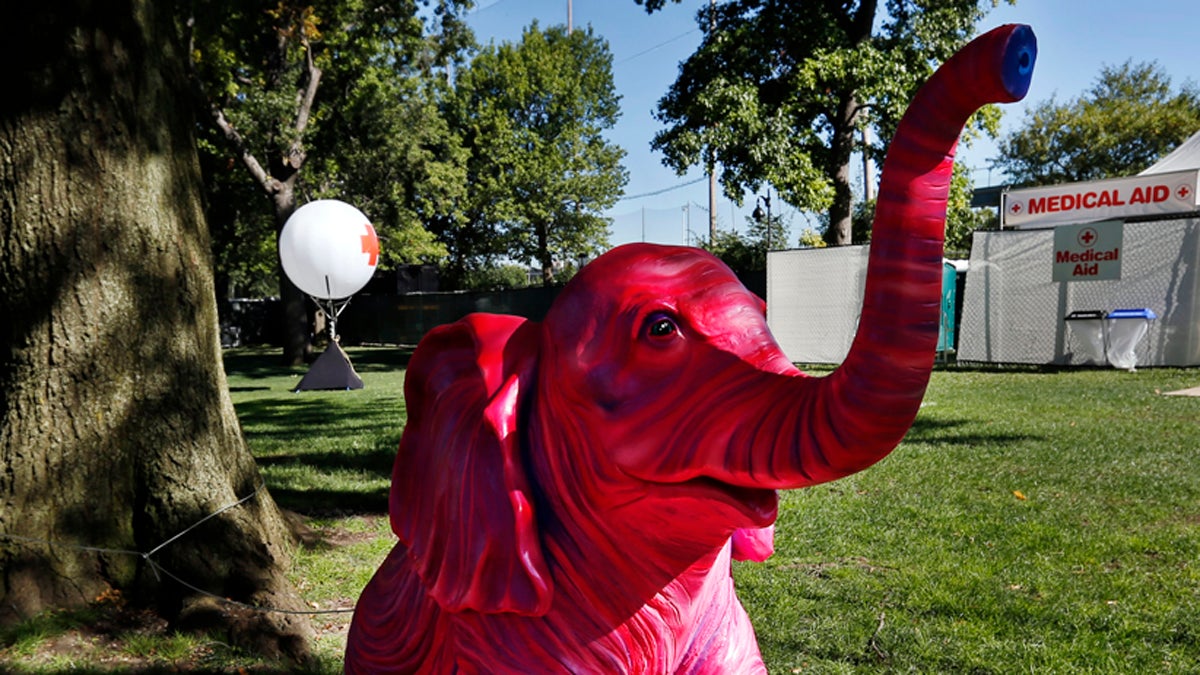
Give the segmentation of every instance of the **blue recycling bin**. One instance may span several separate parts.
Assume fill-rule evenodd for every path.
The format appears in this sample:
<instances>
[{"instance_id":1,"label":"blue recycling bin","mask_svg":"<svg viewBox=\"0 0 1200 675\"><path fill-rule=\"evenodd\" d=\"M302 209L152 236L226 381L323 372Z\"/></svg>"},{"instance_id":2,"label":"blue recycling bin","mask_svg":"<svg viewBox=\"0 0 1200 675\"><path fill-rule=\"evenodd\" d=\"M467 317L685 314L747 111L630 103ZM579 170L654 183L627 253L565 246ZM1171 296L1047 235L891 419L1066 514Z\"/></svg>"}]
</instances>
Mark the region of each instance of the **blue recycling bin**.
<instances>
[{"instance_id":1,"label":"blue recycling bin","mask_svg":"<svg viewBox=\"0 0 1200 675\"><path fill-rule=\"evenodd\" d=\"M1106 352L1108 362L1114 367L1130 371L1134 371L1137 361L1136 348L1148 332L1151 322L1157 318L1156 312L1148 308L1136 308L1134 309L1117 309L1110 312L1106 318L1107 347Z\"/></svg>"}]
</instances>

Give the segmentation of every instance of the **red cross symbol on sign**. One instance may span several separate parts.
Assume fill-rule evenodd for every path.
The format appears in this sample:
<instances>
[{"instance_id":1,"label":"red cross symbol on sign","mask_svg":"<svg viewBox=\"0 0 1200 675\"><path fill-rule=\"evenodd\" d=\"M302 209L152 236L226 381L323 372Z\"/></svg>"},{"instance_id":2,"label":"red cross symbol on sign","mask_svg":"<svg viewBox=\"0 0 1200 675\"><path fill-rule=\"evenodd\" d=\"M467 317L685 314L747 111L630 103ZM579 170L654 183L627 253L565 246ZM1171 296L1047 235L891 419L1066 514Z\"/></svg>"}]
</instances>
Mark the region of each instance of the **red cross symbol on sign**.
<instances>
[{"instance_id":1,"label":"red cross symbol on sign","mask_svg":"<svg viewBox=\"0 0 1200 675\"><path fill-rule=\"evenodd\" d=\"M1077 238L1079 243L1085 247L1090 248L1095 244L1097 238L1097 234L1095 230L1091 228L1084 228L1079 234Z\"/></svg>"},{"instance_id":2,"label":"red cross symbol on sign","mask_svg":"<svg viewBox=\"0 0 1200 675\"><path fill-rule=\"evenodd\" d=\"M369 253L369 257L368 266L376 266L379 252L379 242L372 224L365 224L367 234L361 236L362 253Z\"/></svg>"},{"instance_id":3,"label":"red cross symbol on sign","mask_svg":"<svg viewBox=\"0 0 1200 675\"><path fill-rule=\"evenodd\" d=\"M1191 190L1190 186L1186 185L1181 185L1176 189L1176 194L1179 199L1186 201L1191 195Z\"/></svg>"},{"instance_id":4,"label":"red cross symbol on sign","mask_svg":"<svg viewBox=\"0 0 1200 675\"><path fill-rule=\"evenodd\" d=\"M1009 209L1013 214L1019 214L1022 210L1022 205L1018 202L1014 202Z\"/></svg>"}]
</instances>

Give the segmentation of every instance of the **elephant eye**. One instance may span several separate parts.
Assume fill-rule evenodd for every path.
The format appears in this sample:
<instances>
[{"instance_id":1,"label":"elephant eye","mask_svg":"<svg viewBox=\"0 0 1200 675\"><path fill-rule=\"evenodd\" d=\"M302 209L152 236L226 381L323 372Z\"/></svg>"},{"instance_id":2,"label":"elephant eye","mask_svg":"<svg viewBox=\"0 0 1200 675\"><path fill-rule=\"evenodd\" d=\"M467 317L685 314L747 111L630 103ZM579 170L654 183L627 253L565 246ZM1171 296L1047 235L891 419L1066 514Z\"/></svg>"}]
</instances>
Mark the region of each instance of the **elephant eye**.
<instances>
[{"instance_id":1,"label":"elephant eye","mask_svg":"<svg viewBox=\"0 0 1200 675\"><path fill-rule=\"evenodd\" d=\"M678 327L675 321L671 317L660 314L655 314L648 319L646 331L647 335L653 338L661 339L672 336L678 332Z\"/></svg>"}]
</instances>

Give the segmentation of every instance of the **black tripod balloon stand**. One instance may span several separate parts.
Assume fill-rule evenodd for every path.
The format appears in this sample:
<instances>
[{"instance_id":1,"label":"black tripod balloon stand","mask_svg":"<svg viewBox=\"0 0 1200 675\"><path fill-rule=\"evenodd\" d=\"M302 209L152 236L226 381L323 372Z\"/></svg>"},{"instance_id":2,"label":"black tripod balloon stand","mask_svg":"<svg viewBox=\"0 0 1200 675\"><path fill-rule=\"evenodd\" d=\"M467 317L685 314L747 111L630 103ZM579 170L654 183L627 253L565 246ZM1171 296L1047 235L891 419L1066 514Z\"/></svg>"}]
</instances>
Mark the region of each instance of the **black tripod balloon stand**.
<instances>
[{"instance_id":1,"label":"black tripod balloon stand","mask_svg":"<svg viewBox=\"0 0 1200 675\"><path fill-rule=\"evenodd\" d=\"M363 388L363 382L354 370L349 358L339 345L340 337L337 332L337 320L341 313L349 303L350 298L334 299L328 297L324 299L309 295L326 317L327 322L328 346L315 361L293 391L312 390L346 390ZM327 293L329 288L329 280L326 276Z\"/></svg>"}]
</instances>

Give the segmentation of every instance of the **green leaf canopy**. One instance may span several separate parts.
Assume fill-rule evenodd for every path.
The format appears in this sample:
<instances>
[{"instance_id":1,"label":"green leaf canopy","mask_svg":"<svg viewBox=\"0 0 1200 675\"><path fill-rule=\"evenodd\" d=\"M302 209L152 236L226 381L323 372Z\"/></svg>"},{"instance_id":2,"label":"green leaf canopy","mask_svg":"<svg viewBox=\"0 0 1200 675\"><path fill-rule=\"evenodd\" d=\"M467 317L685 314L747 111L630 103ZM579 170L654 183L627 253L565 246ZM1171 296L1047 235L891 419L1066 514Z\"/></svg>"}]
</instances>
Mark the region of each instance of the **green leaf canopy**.
<instances>
[{"instance_id":1,"label":"green leaf canopy","mask_svg":"<svg viewBox=\"0 0 1200 675\"><path fill-rule=\"evenodd\" d=\"M627 171L620 165L625 151L605 140L603 133L614 125L619 115L619 98L614 91L608 45L589 30L568 31L562 26L542 30L536 22L525 30L520 43L487 46L458 75L448 117L469 153L467 206L461 223L440 233L450 248L454 265L465 271L504 259L541 264L544 282L551 283L555 264L594 254L607 245L607 222L601 212L614 204L627 180Z\"/></svg>"},{"instance_id":2,"label":"green leaf canopy","mask_svg":"<svg viewBox=\"0 0 1200 675\"><path fill-rule=\"evenodd\" d=\"M730 0L701 9L696 18L706 34L701 46L681 67L679 77L659 103L657 116L667 127L654 138L653 147L663 153L665 163L682 174L691 166L719 167L725 195L740 203L743 194L772 184L783 200L802 210L828 211L831 244L850 243L851 197L849 163L854 150L863 146L854 133L873 125L886 142L912 95L933 69L975 34L975 25L996 0L927 0L778 2L771 0ZM664 0L635 0L651 11L662 7Z\"/></svg>"}]
</instances>

